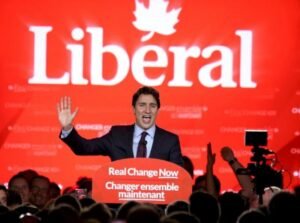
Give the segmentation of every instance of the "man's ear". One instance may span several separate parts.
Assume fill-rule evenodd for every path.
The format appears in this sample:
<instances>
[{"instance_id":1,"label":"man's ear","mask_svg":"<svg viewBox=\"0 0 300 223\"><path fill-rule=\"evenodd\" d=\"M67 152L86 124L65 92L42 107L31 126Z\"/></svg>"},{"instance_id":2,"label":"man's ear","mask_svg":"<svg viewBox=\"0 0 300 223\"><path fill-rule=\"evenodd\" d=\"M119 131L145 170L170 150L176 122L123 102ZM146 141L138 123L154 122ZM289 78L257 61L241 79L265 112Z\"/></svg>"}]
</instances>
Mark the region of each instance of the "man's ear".
<instances>
[{"instance_id":1,"label":"man's ear","mask_svg":"<svg viewBox=\"0 0 300 223\"><path fill-rule=\"evenodd\" d=\"M136 114L135 108L136 107L132 106L132 110L133 114Z\"/></svg>"}]
</instances>

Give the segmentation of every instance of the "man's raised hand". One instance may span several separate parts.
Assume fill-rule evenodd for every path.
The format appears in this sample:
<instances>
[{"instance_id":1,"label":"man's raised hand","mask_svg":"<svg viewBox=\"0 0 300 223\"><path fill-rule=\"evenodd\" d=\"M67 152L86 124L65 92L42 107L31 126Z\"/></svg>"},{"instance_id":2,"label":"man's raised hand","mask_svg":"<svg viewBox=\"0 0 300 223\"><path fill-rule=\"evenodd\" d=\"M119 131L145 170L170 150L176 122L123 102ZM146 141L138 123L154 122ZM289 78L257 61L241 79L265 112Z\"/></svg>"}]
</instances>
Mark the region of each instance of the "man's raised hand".
<instances>
[{"instance_id":1,"label":"man's raised hand","mask_svg":"<svg viewBox=\"0 0 300 223\"><path fill-rule=\"evenodd\" d=\"M70 97L65 96L60 99L59 103L57 103L57 112L59 121L63 129L67 131L71 129L72 127L72 123L74 119L77 114L78 110L78 108L75 109L73 113L72 110L72 102Z\"/></svg>"}]
</instances>

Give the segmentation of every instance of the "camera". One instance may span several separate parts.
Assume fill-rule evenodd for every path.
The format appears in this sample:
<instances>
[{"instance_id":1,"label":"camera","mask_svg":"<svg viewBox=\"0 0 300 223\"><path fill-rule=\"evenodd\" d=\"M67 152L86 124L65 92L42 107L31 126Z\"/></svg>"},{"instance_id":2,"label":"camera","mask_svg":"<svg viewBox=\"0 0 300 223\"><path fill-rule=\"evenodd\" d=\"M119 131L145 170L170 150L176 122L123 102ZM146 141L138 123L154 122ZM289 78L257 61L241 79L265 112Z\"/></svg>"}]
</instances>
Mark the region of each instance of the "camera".
<instances>
[{"instance_id":1,"label":"camera","mask_svg":"<svg viewBox=\"0 0 300 223\"><path fill-rule=\"evenodd\" d=\"M256 193L260 196L260 204L262 201L262 195L264 192L264 188L272 186L276 186L282 188L283 186L283 180L281 171L274 170L271 166L267 164L266 159L267 161L266 155L273 154L275 153L271 150L262 147L268 145L268 134L267 130L245 130L245 146L252 146L251 153L252 151L253 155L250 159L252 162L248 163L247 168L241 168L237 170L237 174L244 174L253 176L254 189Z\"/></svg>"},{"instance_id":2,"label":"camera","mask_svg":"<svg viewBox=\"0 0 300 223\"><path fill-rule=\"evenodd\" d=\"M245 133L245 145L248 146L267 146L268 133L267 130L246 130Z\"/></svg>"},{"instance_id":3,"label":"camera","mask_svg":"<svg viewBox=\"0 0 300 223\"><path fill-rule=\"evenodd\" d=\"M251 146L253 147L251 151L252 151L253 155L251 158L251 161L254 161L259 163L267 161L266 160L266 158L264 156L264 155L273 154L273 151L264 148L261 146L267 146L268 142L268 134L267 130L245 130L245 146Z\"/></svg>"}]
</instances>

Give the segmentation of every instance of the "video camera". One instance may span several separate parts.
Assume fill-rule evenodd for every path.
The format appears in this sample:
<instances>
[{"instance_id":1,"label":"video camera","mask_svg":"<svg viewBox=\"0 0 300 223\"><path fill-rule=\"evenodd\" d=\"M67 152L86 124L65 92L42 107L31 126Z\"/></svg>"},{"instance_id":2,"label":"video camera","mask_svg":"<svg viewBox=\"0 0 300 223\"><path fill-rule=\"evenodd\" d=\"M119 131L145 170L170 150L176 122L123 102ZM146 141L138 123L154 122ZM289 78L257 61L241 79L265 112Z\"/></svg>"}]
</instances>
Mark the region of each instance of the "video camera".
<instances>
[{"instance_id":1,"label":"video camera","mask_svg":"<svg viewBox=\"0 0 300 223\"><path fill-rule=\"evenodd\" d=\"M254 190L260 197L260 202L262 202L262 195L266 187L275 186L282 188L283 186L283 179L281 171L276 171L269 165L267 163L266 155L275 154L274 152L268 149L261 147L263 146L267 146L268 142L268 134L267 130L245 130L245 146L252 146L251 152L252 150L253 155L250 159L252 162L248 164L247 168L237 170L237 174L245 174L253 176Z\"/></svg>"}]
</instances>

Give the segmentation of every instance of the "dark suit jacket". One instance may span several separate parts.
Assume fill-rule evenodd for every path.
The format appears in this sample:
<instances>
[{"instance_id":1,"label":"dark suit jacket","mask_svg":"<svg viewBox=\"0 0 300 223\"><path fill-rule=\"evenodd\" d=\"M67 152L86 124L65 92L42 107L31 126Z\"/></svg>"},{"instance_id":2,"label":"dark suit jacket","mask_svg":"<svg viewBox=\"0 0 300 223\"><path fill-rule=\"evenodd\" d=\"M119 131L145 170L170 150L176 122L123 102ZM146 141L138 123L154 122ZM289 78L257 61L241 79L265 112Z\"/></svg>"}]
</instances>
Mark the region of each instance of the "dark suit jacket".
<instances>
[{"instance_id":1,"label":"dark suit jacket","mask_svg":"<svg viewBox=\"0 0 300 223\"><path fill-rule=\"evenodd\" d=\"M109 156L111 159L113 161L126 158L132 158L134 157L132 149L134 128L134 125L127 125L123 126L112 126L111 130L105 135L101 137L90 139L86 139L80 136L74 127L71 132L67 137L62 139L72 150L75 154L80 155L102 155ZM153 143L150 155L150 158L155 158L164 160L172 162L181 166L183 166L183 161L182 157L180 144L178 136L172 133L160 128L156 126L156 129Z\"/></svg>"}]
</instances>

